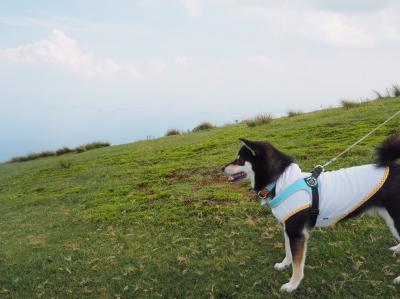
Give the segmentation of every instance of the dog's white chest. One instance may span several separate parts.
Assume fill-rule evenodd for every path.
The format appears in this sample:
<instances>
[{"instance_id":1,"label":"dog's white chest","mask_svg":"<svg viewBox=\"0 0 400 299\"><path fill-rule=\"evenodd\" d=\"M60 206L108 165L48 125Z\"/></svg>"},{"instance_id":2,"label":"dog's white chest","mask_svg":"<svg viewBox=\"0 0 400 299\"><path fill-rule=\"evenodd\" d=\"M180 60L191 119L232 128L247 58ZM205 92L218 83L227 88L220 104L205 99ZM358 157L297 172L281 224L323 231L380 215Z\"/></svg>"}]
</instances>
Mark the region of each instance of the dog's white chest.
<instances>
[{"instance_id":1,"label":"dog's white chest","mask_svg":"<svg viewBox=\"0 0 400 299\"><path fill-rule=\"evenodd\" d=\"M335 171L323 173L319 178L320 190L320 201L319 205L320 213L317 219L316 227L324 227L334 224L359 207L375 194L381 187L385 181L389 172L389 168L379 168L374 165L364 165L355 167L342 169ZM290 196L278 206L273 208L272 212L279 221L286 221L289 217L302 210L311 206L311 196L306 190L299 190ZM308 175L301 172L297 165L290 166L277 183L277 193L283 190L295 181Z\"/></svg>"}]
</instances>

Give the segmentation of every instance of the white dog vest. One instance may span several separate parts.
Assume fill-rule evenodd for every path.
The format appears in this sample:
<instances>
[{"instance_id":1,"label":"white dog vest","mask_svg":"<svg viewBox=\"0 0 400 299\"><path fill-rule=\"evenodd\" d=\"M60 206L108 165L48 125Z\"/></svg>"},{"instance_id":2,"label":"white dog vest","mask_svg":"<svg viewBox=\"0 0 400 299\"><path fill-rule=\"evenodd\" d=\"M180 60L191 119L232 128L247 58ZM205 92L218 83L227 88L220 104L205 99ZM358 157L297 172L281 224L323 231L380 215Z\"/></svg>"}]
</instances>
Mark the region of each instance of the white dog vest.
<instances>
[{"instance_id":1,"label":"white dog vest","mask_svg":"<svg viewBox=\"0 0 400 299\"><path fill-rule=\"evenodd\" d=\"M389 172L389 168L378 167L375 165L364 165L360 166L342 169L335 171L323 173L318 177L319 191L319 208L320 212L315 227L323 227L335 224L359 207L369 199L382 187L388 176ZM275 206L272 206L272 213L279 221L284 222L293 215L307 208L311 207L312 199L310 192L300 189L287 197ZM303 173L297 164L292 163L277 180L276 185L275 194L278 195L300 179L310 176L310 173Z\"/></svg>"}]
</instances>

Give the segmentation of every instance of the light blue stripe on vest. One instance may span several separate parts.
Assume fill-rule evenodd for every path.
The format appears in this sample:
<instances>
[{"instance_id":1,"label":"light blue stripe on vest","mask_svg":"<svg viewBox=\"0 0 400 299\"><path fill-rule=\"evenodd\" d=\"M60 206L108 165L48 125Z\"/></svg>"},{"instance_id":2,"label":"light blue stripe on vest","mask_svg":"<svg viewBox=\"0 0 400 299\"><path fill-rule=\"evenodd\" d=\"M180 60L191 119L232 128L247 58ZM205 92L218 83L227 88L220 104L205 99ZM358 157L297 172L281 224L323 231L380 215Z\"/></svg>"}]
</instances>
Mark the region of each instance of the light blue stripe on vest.
<instances>
[{"instance_id":1,"label":"light blue stripe on vest","mask_svg":"<svg viewBox=\"0 0 400 299\"><path fill-rule=\"evenodd\" d=\"M300 179L291 185L287 188L281 193L276 196L275 198L268 202L269 208L273 208L277 206L283 202L283 201L294 193L300 190L304 190L307 191L312 197L312 187L308 186L304 179ZM318 188L319 190L319 186L318 184Z\"/></svg>"}]
</instances>

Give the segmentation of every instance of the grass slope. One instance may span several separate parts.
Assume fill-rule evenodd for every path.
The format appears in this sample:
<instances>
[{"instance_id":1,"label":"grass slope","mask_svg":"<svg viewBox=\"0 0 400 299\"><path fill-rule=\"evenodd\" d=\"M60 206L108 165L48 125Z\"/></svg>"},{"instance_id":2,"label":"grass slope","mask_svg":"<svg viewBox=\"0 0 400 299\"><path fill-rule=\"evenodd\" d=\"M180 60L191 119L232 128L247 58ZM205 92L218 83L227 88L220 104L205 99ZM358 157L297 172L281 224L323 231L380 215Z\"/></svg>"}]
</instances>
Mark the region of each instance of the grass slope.
<instances>
[{"instance_id":1,"label":"grass slope","mask_svg":"<svg viewBox=\"0 0 400 299\"><path fill-rule=\"evenodd\" d=\"M332 157L400 108L400 98L378 100L349 109L338 108L274 120L269 124L253 127L244 124L100 149L80 154L71 154L22 163L0 165L0 298L11 298L207 298L254 298L287 297L306 298L397 297L400 289L392 284L392 279L400 274L399 259L386 249L395 243L380 217L362 218L325 230L315 230L310 241L305 271L305 278L295 295L280 294L279 287L290 278L290 270L279 272L273 270L274 263L280 261L284 255L282 230L267 208L260 206L248 185L229 185L219 171L220 167L233 159L240 145L237 139L241 137L259 140L268 140L284 151L294 156L303 169L308 170ZM395 119L335 164L332 169L372 162L375 148L389 134L399 131L399 119Z\"/></svg>"}]
</instances>

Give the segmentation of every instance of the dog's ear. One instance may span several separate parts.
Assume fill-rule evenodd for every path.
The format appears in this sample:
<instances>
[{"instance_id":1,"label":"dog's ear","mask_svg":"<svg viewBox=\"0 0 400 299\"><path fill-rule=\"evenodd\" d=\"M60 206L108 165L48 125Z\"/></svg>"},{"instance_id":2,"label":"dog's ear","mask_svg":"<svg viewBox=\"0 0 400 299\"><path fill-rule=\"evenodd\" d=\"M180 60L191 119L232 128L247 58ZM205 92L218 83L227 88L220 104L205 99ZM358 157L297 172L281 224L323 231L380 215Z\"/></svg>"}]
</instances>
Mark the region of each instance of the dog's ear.
<instances>
[{"instance_id":1,"label":"dog's ear","mask_svg":"<svg viewBox=\"0 0 400 299\"><path fill-rule=\"evenodd\" d=\"M254 143L254 142L251 141L243 138L239 138L239 140L243 142L244 146L251 152L253 156L254 156L258 155L256 153L256 147Z\"/></svg>"}]
</instances>

